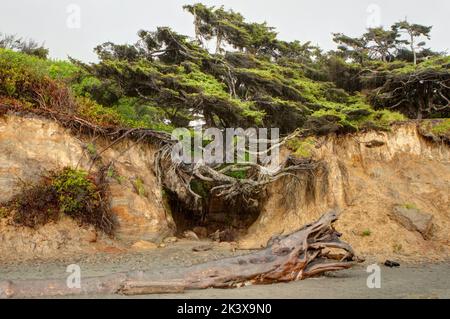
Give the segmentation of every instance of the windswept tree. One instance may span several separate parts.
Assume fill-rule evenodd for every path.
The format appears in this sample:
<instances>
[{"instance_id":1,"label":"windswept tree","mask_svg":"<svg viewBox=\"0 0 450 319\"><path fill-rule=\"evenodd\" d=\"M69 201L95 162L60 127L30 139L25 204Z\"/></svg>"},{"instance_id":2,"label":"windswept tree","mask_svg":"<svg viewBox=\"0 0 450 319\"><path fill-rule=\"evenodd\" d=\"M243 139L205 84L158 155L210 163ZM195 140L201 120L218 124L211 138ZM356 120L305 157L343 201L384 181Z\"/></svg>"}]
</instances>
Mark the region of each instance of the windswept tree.
<instances>
[{"instance_id":1,"label":"windswept tree","mask_svg":"<svg viewBox=\"0 0 450 319\"><path fill-rule=\"evenodd\" d=\"M291 42L281 41L277 41L277 49L279 53L279 57L285 58L299 62L311 62L315 58L319 58L321 55L321 51L319 47L312 45L310 41L303 43L297 40Z\"/></svg>"},{"instance_id":2,"label":"windswept tree","mask_svg":"<svg viewBox=\"0 0 450 319\"><path fill-rule=\"evenodd\" d=\"M403 33L407 35L408 39L402 42L409 46L413 55L413 61L414 65L417 65L417 52L423 48L427 43L423 41L418 42L420 38L425 38L430 40L430 33L432 29L432 26L426 26L418 24L412 24L406 20L398 22L393 25L393 30L396 32Z\"/></svg>"},{"instance_id":3,"label":"windswept tree","mask_svg":"<svg viewBox=\"0 0 450 319\"><path fill-rule=\"evenodd\" d=\"M194 23L196 39L199 45L204 45L204 42L210 41L215 35L216 31L213 26L214 26L216 19L214 12L214 7L208 7L200 3L195 4L183 6L183 9L187 11L193 15L194 19Z\"/></svg>"},{"instance_id":4,"label":"windswept tree","mask_svg":"<svg viewBox=\"0 0 450 319\"><path fill-rule=\"evenodd\" d=\"M363 36L365 43L367 43L367 48L369 52L369 56L373 58L379 59L384 62L389 61L393 56L393 52L397 47L398 40L397 39L399 35L396 30L386 30L380 26L376 28L369 28Z\"/></svg>"},{"instance_id":5,"label":"windswept tree","mask_svg":"<svg viewBox=\"0 0 450 319\"><path fill-rule=\"evenodd\" d=\"M184 6L184 9L191 13L194 17L194 23L197 42L203 43L215 39L216 41L216 54L222 53L224 45L228 45L238 50L247 52L257 55L273 55L277 48L277 34L272 27L268 26L267 23L247 23L242 15L232 10L225 10L223 6L218 8L214 7L208 7L199 3L197 4Z\"/></svg>"},{"instance_id":6,"label":"windswept tree","mask_svg":"<svg viewBox=\"0 0 450 319\"><path fill-rule=\"evenodd\" d=\"M17 36L8 34L4 34L0 33L0 48L4 48L21 52L30 55L36 56L43 59L47 58L49 51L44 45L39 43L32 39L27 40L22 38L18 38Z\"/></svg>"},{"instance_id":7,"label":"windswept tree","mask_svg":"<svg viewBox=\"0 0 450 319\"><path fill-rule=\"evenodd\" d=\"M377 89L372 94L372 102L375 107L380 108L392 109L403 113L412 118L420 119L434 117L450 117L450 71L448 61L445 57L436 60L432 67L419 67L415 71L406 72L396 71L387 76L387 80L384 85Z\"/></svg>"},{"instance_id":8,"label":"windswept tree","mask_svg":"<svg viewBox=\"0 0 450 319\"><path fill-rule=\"evenodd\" d=\"M338 46L338 50L340 51L341 55L344 59L351 59L356 62L363 64L364 61L368 54L367 41L366 37L359 37L353 38L341 33L333 33L333 40Z\"/></svg>"},{"instance_id":9,"label":"windswept tree","mask_svg":"<svg viewBox=\"0 0 450 319\"><path fill-rule=\"evenodd\" d=\"M225 42L234 47L241 50L248 46L251 38L250 34L243 28L244 20L242 15L231 10L225 10L223 6L219 8L213 7L207 7L204 5L199 3L197 4L184 6L184 9L191 13L194 17L194 22L196 37L200 43L204 44L204 41L208 41L215 38L216 42L216 54L221 53Z\"/></svg>"}]
</instances>

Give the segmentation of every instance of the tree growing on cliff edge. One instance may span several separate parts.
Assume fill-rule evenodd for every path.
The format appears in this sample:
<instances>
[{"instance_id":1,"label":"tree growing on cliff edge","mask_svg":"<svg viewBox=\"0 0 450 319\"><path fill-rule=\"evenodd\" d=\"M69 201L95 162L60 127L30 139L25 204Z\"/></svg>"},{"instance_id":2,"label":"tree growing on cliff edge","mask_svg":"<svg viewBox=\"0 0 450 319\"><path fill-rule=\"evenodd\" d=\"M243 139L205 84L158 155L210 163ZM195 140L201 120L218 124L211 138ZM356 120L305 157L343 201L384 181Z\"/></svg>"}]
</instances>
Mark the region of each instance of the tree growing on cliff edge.
<instances>
[{"instance_id":1,"label":"tree growing on cliff edge","mask_svg":"<svg viewBox=\"0 0 450 319\"><path fill-rule=\"evenodd\" d=\"M215 54L224 53L224 45L228 45L240 51L245 51L257 55L268 55L273 56L278 48L277 35L273 27L268 26L266 22L260 23L248 23L241 14L231 10L225 10L223 6L218 8L214 7L208 7L200 3L195 4L182 7L194 16L194 23L196 38L198 42L204 45L204 42L216 39L216 45Z\"/></svg>"},{"instance_id":2,"label":"tree growing on cliff edge","mask_svg":"<svg viewBox=\"0 0 450 319\"><path fill-rule=\"evenodd\" d=\"M350 37L342 33L333 33L333 41L338 44L338 49L341 56L345 59L351 59L363 65L365 59L367 58L368 53L367 42L366 38L362 37Z\"/></svg>"},{"instance_id":3,"label":"tree growing on cliff edge","mask_svg":"<svg viewBox=\"0 0 450 319\"><path fill-rule=\"evenodd\" d=\"M384 108L398 110L410 117L418 119L433 117L450 117L450 73L448 59L443 58L430 68L421 68L407 72L394 72L388 76L386 83L372 93L372 102L376 108Z\"/></svg>"},{"instance_id":4,"label":"tree growing on cliff edge","mask_svg":"<svg viewBox=\"0 0 450 319\"><path fill-rule=\"evenodd\" d=\"M194 17L195 39L161 26L154 31L138 31L139 40L134 44L116 44L108 42L95 48L101 62L88 65L78 62L92 79L77 89L81 94L94 99L99 103L133 115L133 120L144 114L151 117L153 122L161 122L174 127L186 127L193 121L202 120L207 127L279 127L284 135L300 127L313 133L352 132L365 127L383 127L387 126L386 118L399 118L400 114L384 116L390 112L384 110L375 110L368 103L367 94L379 87L380 96L390 90L387 86L381 89L396 69L415 67L404 60L397 60L401 40L396 29L371 28L360 37L352 38L340 33L334 33L334 39L339 45L340 51L324 53L310 43L290 42L279 39L275 29L265 23L249 22L239 13L219 7L211 7L200 4L183 6ZM401 102L385 99L386 105L379 98L376 105L380 108L388 108ZM396 109L411 116L412 112L402 105ZM217 50L208 50L208 42L213 42Z\"/></svg>"},{"instance_id":5,"label":"tree growing on cliff edge","mask_svg":"<svg viewBox=\"0 0 450 319\"><path fill-rule=\"evenodd\" d=\"M378 58L385 62L391 60L393 56L393 52L392 51L396 49L398 43L397 39L399 35L396 30L386 30L381 27L376 28L369 28L367 32L362 36L365 40L369 54L373 58Z\"/></svg>"},{"instance_id":6,"label":"tree growing on cliff edge","mask_svg":"<svg viewBox=\"0 0 450 319\"><path fill-rule=\"evenodd\" d=\"M424 42L418 42L416 41L422 37L424 37L430 41L430 33L432 29L432 26L427 26L416 24L412 24L406 20L395 23L392 28L396 31L407 35L409 39L402 41L407 45L409 45L413 55L413 61L414 65L417 65L417 51L423 48L427 44Z\"/></svg>"},{"instance_id":7,"label":"tree growing on cliff edge","mask_svg":"<svg viewBox=\"0 0 450 319\"><path fill-rule=\"evenodd\" d=\"M49 51L44 45L39 43L32 39L27 40L22 38L18 38L17 36L9 34L4 34L0 32L0 48L9 49L17 51L44 59L47 59Z\"/></svg>"}]
</instances>

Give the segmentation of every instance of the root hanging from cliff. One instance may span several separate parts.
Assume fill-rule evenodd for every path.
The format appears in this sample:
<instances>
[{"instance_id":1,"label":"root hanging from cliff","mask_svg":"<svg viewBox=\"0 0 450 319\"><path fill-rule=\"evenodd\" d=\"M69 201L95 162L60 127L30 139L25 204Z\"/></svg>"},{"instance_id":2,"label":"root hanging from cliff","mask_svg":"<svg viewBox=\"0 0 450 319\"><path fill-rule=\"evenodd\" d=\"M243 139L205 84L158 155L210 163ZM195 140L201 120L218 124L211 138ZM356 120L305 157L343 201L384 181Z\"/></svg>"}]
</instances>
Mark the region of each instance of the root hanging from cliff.
<instances>
[{"instance_id":1,"label":"root hanging from cliff","mask_svg":"<svg viewBox=\"0 0 450 319\"><path fill-rule=\"evenodd\" d=\"M52 280L20 281L13 281L0 282L0 298L15 298L40 297L92 294L119 294L130 295L183 292L185 290L213 288L234 288L249 284L266 284L296 281L319 275L329 271L335 271L349 268L355 264L356 257L351 247L339 239L340 235L333 227L333 223L338 219L336 212L331 212L321 217L317 222L307 225L290 235L271 239L267 248L248 255L219 260L193 266L179 270L167 269L157 275L153 272L144 272L120 273L102 277L88 278L82 280L80 288L68 288L66 279ZM337 250L341 253L331 253Z\"/></svg>"},{"instance_id":2,"label":"root hanging from cliff","mask_svg":"<svg viewBox=\"0 0 450 319\"><path fill-rule=\"evenodd\" d=\"M223 165L210 165L202 162L193 164L181 163L172 158L172 153L178 142L166 133L143 128L132 128L108 126L99 126L75 115L70 109L63 112L47 108L42 104L38 108L25 110L16 105L4 105L0 106L0 112L11 111L24 114L28 113L52 119L81 137L89 137L94 141L100 136L110 141L108 145L94 154L89 154L91 161L90 171L96 165L103 166L107 163L102 163L102 154L115 145L126 139L133 142L124 152L141 143L147 143L157 147L153 169L160 185L176 194L178 198L189 210L203 214L207 211L209 198L214 197L221 198L231 204L240 203L247 205L259 200L269 184L286 177L291 177L291 183L299 182L298 172L314 172L320 163L307 159L298 159L291 157L276 167L271 166L267 163L238 163ZM270 147L266 150L258 152L252 155L267 157L275 148L279 148L290 140L304 134L300 129L285 137L264 141ZM192 189L192 184L197 182L207 184L206 194L200 194ZM238 171L245 172L245 178L233 177L231 173Z\"/></svg>"}]
</instances>

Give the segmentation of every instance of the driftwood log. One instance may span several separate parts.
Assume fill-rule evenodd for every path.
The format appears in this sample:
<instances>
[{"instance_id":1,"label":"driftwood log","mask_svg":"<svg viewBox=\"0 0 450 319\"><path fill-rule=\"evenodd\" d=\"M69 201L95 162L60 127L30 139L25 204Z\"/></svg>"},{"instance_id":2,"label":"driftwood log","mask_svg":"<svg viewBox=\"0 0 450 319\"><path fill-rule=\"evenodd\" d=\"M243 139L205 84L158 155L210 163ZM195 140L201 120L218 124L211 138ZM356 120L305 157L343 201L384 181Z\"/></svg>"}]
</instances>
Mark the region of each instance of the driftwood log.
<instances>
[{"instance_id":1,"label":"driftwood log","mask_svg":"<svg viewBox=\"0 0 450 319\"><path fill-rule=\"evenodd\" d=\"M167 269L156 272L146 271L114 274L102 277L82 278L81 283L81 288L68 288L65 279L43 280L6 281L0 282L0 298L18 298L51 297L74 295L93 295L116 294L131 295L165 293L178 293L192 289L221 288L234 288L252 284L266 284L295 281L322 274L328 271L335 271L348 268L354 265L356 257L351 247L339 239L340 235L333 227L333 223L338 219L336 212L330 212L321 217L317 222L307 225L290 235L271 239L268 244L267 248L247 255L224 259L179 269Z\"/></svg>"}]
</instances>

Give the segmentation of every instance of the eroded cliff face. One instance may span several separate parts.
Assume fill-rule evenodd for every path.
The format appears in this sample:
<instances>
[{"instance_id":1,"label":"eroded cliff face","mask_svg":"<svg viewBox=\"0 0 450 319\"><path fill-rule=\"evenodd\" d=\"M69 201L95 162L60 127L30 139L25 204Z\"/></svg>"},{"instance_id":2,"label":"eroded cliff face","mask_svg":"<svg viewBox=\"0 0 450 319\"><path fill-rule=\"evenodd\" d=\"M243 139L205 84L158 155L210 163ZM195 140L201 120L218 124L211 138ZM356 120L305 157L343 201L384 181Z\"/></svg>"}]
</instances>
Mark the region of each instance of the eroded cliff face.
<instances>
[{"instance_id":1,"label":"eroded cliff face","mask_svg":"<svg viewBox=\"0 0 450 319\"><path fill-rule=\"evenodd\" d=\"M313 221L329 210L337 210L342 213L336 229L343 233L344 240L350 243L358 254L371 256L417 260L441 260L449 257L450 238L448 232L450 228L450 149L448 145L431 142L420 135L414 123L394 126L390 132L371 132L342 136L331 136L319 138L312 152L312 158L321 163L315 171L298 176L299 180L288 177L269 186L258 218L248 230L247 234L239 238L240 248L261 248L273 235L288 234ZM76 137L68 130L48 119L8 114L0 118L0 202L7 201L20 190L22 183L36 181L46 172L70 166L90 170L92 162L92 153L100 153L112 142L105 138ZM100 154L104 165L114 160L115 172L109 178L112 210L117 218L118 226L115 242L126 248L141 240L159 243L163 238L174 235L176 227L153 171L156 148L146 143L138 143L125 139ZM106 248L104 243L97 247L93 243L98 241L94 230L78 228L72 220L65 220L59 225L47 225L37 230L32 230L9 225L3 220L0 224L0 252L43 255L50 251L85 252ZM433 228L428 239L416 231L406 228L392 215L396 206L416 208L432 217ZM285 150L281 153L288 157L289 152ZM92 170L98 169L100 165L93 165Z\"/></svg>"},{"instance_id":2,"label":"eroded cliff face","mask_svg":"<svg viewBox=\"0 0 450 319\"><path fill-rule=\"evenodd\" d=\"M344 240L350 243L359 254L376 256L380 259L387 258L396 258L416 260L444 259L449 257L450 236L448 232L450 228L450 151L449 145L432 142L422 137L414 123L397 125L389 132L371 132L337 137L331 136L320 138L317 142L312 157L324 164L311 174L302 174L300 183L288 178L269 187L265 206L259 218L249 230L248 235L241 240L241 247L254 248L264 245L272 235L288 233L315 219L328 210L337 210L342 213L336 227L342 233ZM433 228L429 238L425 239L419 232L408 230L393 217L395 206L414 208L433 216Z\"/></svg>"},{"instance_id":3,"label":"eroded cliff face","mask_svg":"<svg viewBox=\"0 0 450 319\"><path fill-rule=\"evenodd\" d=\"M112 142L104 138L90 138L86 136L81 139L75 136L55 122L43 118L16 116L11 114L0 118L0 202L6 202L19 192L22 184L36 181L46 172L67 167L76 167L89 170L92 164L92 153L99 153ZM129 140L124 140L105 151L101 156L104 165L114 160L114 173L109 178L111 204L112 210L118 220L117 239L124 243L132 243L139 240L145 240L158 242L173 233L175 228L171 216L166 214L163 201L161 190L157 185L156 179L152 169L155 149L149 144L136 144ZM98 165L93 165L92 170L98 169Z\"/></svg>"}]
</instances>

